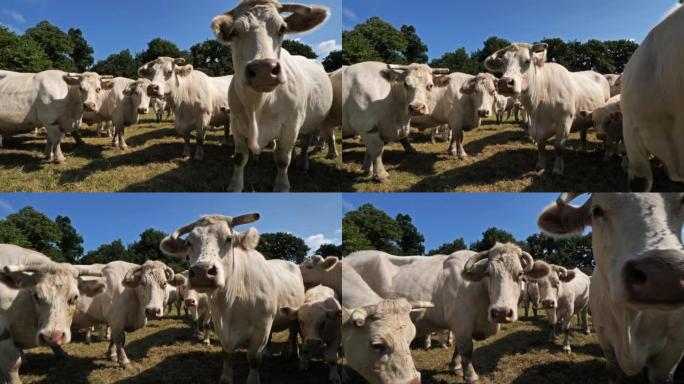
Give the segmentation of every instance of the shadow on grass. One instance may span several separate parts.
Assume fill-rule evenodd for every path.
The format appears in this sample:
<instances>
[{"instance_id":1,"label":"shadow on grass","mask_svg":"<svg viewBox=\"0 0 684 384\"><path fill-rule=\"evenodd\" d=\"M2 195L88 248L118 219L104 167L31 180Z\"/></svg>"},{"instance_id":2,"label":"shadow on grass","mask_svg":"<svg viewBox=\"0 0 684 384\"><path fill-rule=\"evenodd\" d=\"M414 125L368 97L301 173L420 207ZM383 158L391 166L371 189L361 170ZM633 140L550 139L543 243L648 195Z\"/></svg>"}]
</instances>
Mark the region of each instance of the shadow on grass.
<instances>
[{"instance_id":1,"label":"shadow on grass","mask_svg":"<svg viewBox=\"0 0 684 384\"><path fill-rule=\"evenodd\" d=\"M42 353L38 354L32 354L25 364L24 362L20 369L20 375L46 375L46 377L32 382L38 384L86 384L90 383L89 376L92 371L105 366L107 362L102 362L89 358L70 356L62 358L58 357L51 353Z\"/></svg>"}]
</instances>

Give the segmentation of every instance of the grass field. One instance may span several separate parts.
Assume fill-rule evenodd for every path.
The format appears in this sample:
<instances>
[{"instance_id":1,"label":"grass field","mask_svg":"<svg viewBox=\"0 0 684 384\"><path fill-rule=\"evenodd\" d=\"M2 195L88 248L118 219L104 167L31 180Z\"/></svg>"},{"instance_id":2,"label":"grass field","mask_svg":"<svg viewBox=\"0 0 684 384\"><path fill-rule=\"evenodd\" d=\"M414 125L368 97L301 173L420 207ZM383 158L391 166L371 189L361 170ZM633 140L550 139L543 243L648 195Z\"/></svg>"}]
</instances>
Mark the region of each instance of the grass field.
<instances>
[{"instance_id":1,"label":"grass field","mask_svg":"<svg viewBox=\"0 0 684 384\"><path fill-rule=\"evenodd\" d=\"M89 192L93 191L116 192L224 192L228 187L233 167L233 145L221 146L223 131L210 132L205 143L205 161L182 160L183 140L175 135L172 120L157 124L152 113L141 118L140 123L126 129L126 140L130 149L122 151L112 146L110 138L96 136L94 127L80 130L85 141L85 146L76 146L70 136L63 141L62 148L67 159L65 164L46 163L43 159L43 152L46 141L46 136L29 134L6 138L4 148L0 148L0 191L20 191ZM326 192L340 192L345 184L341 183L340 156L335 160L325 160L327 149L312 156L308 174L294 166L290 167L289 174L292 191ZM256 163L251 158L245 170L245 191L271 192L276 171L271 150L266 150ZM192 144L193 152L195 146L193 137Z\"/></svg>"},{"instance_id":2,"label":"grass field","mask_svg":"<svg viewBox=\"0 0 684 384\"><path fill-rule=\"evenodd\" d=\"M565 177L559 178L551 175L555 155L551 145L547 146L547 170L536 173L537 151L536 146L519 125L511 121L497 126L494 121L488 120L479 128L465 133L464 147L469 157L461 161L447 154L448 143L438 140L436 144L431 144L429 132L412 131L411 138L416 154L406 154L399 143L386 145L383 160L391 181L381 184L362 175L362 165L365 148L359 139L344 140L343 169L353 180L353 190L365 192L389 192L398 191L435 192L457 191L468 192L486 192L553 191L578 192L627 191L627 174L621 168L620 160L616 157L607 163L603 161L603 150L593 131L589 133L588 153L581 153L574 150L579 144L579 134L574 132L568 142L565 160ZM654 191L683 190L684 185L670 182L662 169L655 169Z\"/></svg>"}]
</instances>

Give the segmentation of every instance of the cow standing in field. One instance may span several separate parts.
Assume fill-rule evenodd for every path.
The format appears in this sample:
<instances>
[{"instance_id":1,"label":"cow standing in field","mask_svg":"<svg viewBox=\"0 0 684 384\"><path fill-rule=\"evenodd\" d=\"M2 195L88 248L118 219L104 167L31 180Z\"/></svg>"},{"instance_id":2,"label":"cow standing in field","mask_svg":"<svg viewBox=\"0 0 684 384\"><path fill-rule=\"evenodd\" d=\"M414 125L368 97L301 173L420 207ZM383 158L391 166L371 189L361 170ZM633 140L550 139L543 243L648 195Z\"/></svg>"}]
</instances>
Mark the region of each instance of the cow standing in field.
<instances>
[{"instance_id":1,"label":"cow standing in field","mask_svg":"<svg viewBox=\"0 0 684 384\"><path fill-rule=\"evenodd\" d=\"M189 310L193 323L193 334L200 339L200 332L203 332L201 339L205 345L210 345L211 315L211 311L208 294L204 293L200 293L190 287L189 282L189 271L186 271L181 274L185 280L184 284L178 287L179 294L179 298L184 304L187 312Z\"/></svg>"},{"instance_id":2,"label":"cow standing in field","mask_svg":"<svg viewBox=\"0 0 684 384\"><path fill-rule=\"evenodd\" d=\"M147 93L147 88L150 84L150 81L146 79L133 80L121 77L117 77L112 80L113 86L109 89L105 90L100 97L101 101L99 106L94 112L85 112L83 116L83 122L89 125L110 122L114 127L114 134L112 144L123 150L127 149L128 147L124 139L124 132L125 128L138 122L139 115L148 113L150 98Z\"/></svg>"},{"instance_id":3,"label":"cow standing in field","mask_svg":"<svg viewBox=\"0 0 684 384\"><path fill-rule=\"evenodd\" d=\"M300 271L302 275L305 286L310 287L318 285L322 285L333 289L338 297L342 297L342 265L338 257L330 256L324 258L320 255L316 255L300 264Z\"/></svg>"},{"instance_id":4,"label":"cow standing in field","mask_svg":"<svg viewBox=\"0 0 684 384\"><path fill-rule=\"evenodd\" d=\"M257 155L274 140L278 141L273 157L278 168L273 190L287 192L290 188L287 172L298 135L309 135L320 127L328 115L333 101L332 84L320 62L291 54L281 46L285 34L305 32L325 22L330 14L328 7L291 4L282 4L275 0L247 0L240 3L236 8L212 20L212 27L219 42L231 45L235 79L230 88L231 126L235 143L234 168L229 191L242 191L244 187L244 169L250 153ZM291 13L285 17L281 13Z\"/></svg>"},{"instance_id":5,"label":"cow standing in field","mask_svg":"<svg viewBox=\"0 0 684 384\"><path fill-rule=\"evenodd\" d=\"M536 167L537 171L545 169L546 163L545 148L548 140L555 135L555 150L556 158L553 170L554 175L563 175L565 143L572 129L579 130L581 135L580 151L584 149L587 129L591 126L591 122L579 116L580 111L592 110L603 105L611 97L608 81L601 75L592 71L572 73L560 64L547 61L547 43L536 44L516 43L497 51L486 59L485 66L491 72L503 74L498 83L499 93L509 96L519 96L522 103L529 114L530 120L528 133L538 146L538 161Z\"/></svg>"},{"instance_id":6,"label":"cow standing in field","mask_svg":"<svg viewBox=\"0 0 684 384\"><path fill-rule=\"evenodd\" d=\"M497 124L502 124L505 120L510 118L515 102L515 97L508 97L501 95L497 93L495 97L494 109L496 116ZM506 115L504 118L504 113Z\"/></svg>"},{"instance_id":7,"label":"cow standing in field","mask_svg":"<svg viewBox=\"0 0 684 384\"><path fill-rule=\"evenodd\" d=\"M497 80L490 74L481 73L476 76L460 73L454 73L435 79L441 82L447 82L446 86L435 88L429 106L429 113L411 118L411 125L420 129L433 128L447 123L451 131L451 139L447 152L461 159L468 156L463 147L464 131L468 131L480 126L481 119L489 116L495 99L496 85Z\"/></svg>"},{"instance_id":8,"label":"cow standing in field","mask_svg":"<svg viewBox=\"0 0 684 384\"><path fill-rule=\"evenodd\" d=\"M60 146L64 134L76 132L79 128L84 111L94 111L99 108L101 91L112 87L111 76L100 76L94 72L76 73L67 73L55 70L50 70L38 73L20 73L8 71L0 71L0 136L33 131L35 127L46 127L47 131L46 156L48 160L63 163L65 159Z\"/></svg>"},{"instance_id":9,"label":"cow standing in field","mask_svg":"<svg viewBox=\"0 0 684 384\"><path fill-rule=\"evenodd\" d=\"M448 73L447 69L434 69L424 64L398 65L390 65L378 62L365 62L350 66L345 70L342 91L342 103L343 107L342 124L343 137L360 136L366 148L363 169L366 174L372 174L375 181L384 182L390 178L381 161L385 143L397 142L408 137L412 117L431 114L430 106L434 88L447 87L450 77L432 77L436 74Z\"/></svg>"},{"instance_id":10,"label":"cow standing in field","mask_svg":"<svg viewBox=\"0 0 684 384\"><path fill-rule=\"evenodd\" d=\"M553 343L556 338L556 326L559 322L564 333L563 351L567 353L571 352L569 340L569 332L572 318L574 314L578 314L584 333L590 334L587 318L589 308L590 278L579 269L568 270L562 266L550 265L551 272L546 277L537 280L542 307L546 310L550 328L550 339Z\"/></svg>"},{"instance_id":11,"label":"cow standing in field","mask_svg":"<svg viewBox=\"0 0 684 384\"><path fill-rule=\"evenodd\" d=\"M153 99L154 106L156 118L157 123L161 123L164 115L165 111L167 115L166 118L168 119L172 116L172 112L170 104L166 102L165 98L159 97Z\"/></svg>"},{"instance_id":12,"label":"cow standing in field","mask_svg":"<svg viewBox=\"0 0 684 384\"><path fill-rule=\"evenodd\" d=\"M647 367L650 383L672 383L675 370L684 354L684 309L684 255L681 237L684 218L683 193L647 194L598 194L593 194L580 208L569 204L577 195L563 194L555 203L544 209L538 220L539 227L549 235L562 236L582 233L586 226L592 226L592 247L596 265L591 279L590 304L593 323L611 375L611 383L618 383L623 373L630 376L638 375Z\"/></svg>"},{"instance_id":13,"label":"cow standing in field","mask_svg":"<svg viewBox=\"0 0 684 384\"><path fill-rule=\"evenodd\" d=\"M482 340L498 332L500 323L511 323L518 319L518 304L523 278L542 278L550 272L547 263L535 262L531 256L512 243L503 244L497 243L492 249L483 252L459 251L449 255L421 256L411 257L407 260L378 251L362 251L351 254L345 259L371 287L378 286L380 296L398 295L411 300L433 302L434 308L428 310L416 321L417 335L424 335L434 331L449 329L454 332L456 343L450 367L455 374L462 372L467 383L474 383L479 380L472 363L473 339Z\"/></svg>"},{"instance_id":14,"label":"cow standing in field","mask_svg":"<svg viewBox=\"0 0 684 384\"><path fill-rule=\"evenodd\" d=\"M532 280L527 280L525 286L525 290L521 294L523 298L523 305L525 314L525 318L529 318L529 310L531 306L535 318L537 318L540 301L539 287L536 281Z\"/></svg>"},{"instance_id":15,"label":"cow standing in field","mask_svg":"<svg viewBox=\"0 0 684 384\"><path fill-rule=\"evenodd\" d=\"M225 354L220 383L234 383L233 370L236 349L243 346L247 347L247 357L250 369L247 384L256 384L260 382L259 370L262 363L262 355L272 332L279 332L289 328L292 336L296 336L296 325L277 312L283 307L300 307L304 302L305 289L299 269L295 264L281 260L267 260L256 249L260 236L254 227L242 233L234 231L234 227L256 221L260 216L258 212L234 217L214 215L204 216L191 224L181 227L161 242L160 247L165 254L190 261L189 276L190 287L201 293L210 294L211 312L215 328ZM186 235L186 240L180 237Z\"/></svg>"},{"instance_id":16,"label":"cow standing in field","mask_svg":"<svg viewBox=\"0 0 684 384\"><path fill-rule=\"evenodd\" d=\"M632 191L639 192L652 190L653 175L649 159L651 154L661 161L670 179L679 182L684 182L684 107L684 84L682 80L684 46L672 36L681 36L684 32L684 7L678 6L650 32L628 62L622 77L621 110L623 114L623 127L624 139L629 165L629 186Z\"/></svg>"},{"instance_id":17,"label":"cow standing in field","mask_svg":"<svg viewBox=\"0 0 684 384\"><path fill-rule=\"evenodd\" d=\"M183 299L180 293L180 287L174 287L173 285L167 284L165 291L165 301L166 315L171 315L172 310L175 305L177 316L181 316L181 307L183 303ZM186 315L187 313L187 306L186 308Z\"/></svg>"},{"instance_id":18,"label":"cow standing in field","mask_svg":"<svg viewBox=\"0 0 684 384\"><path fill-rule=\"evenodd\" d=\"M98 271L92 271L87 267L55 263L40 253L13 245L1 244L0 249L0 382L11 384L22 384L18 373L22 362L22 350L43 346L57 348L71 342L71 326L76 307L84 296L94 296L100 294L105 288L104 282L97 280L84 281L79 276L99 276Z\"/></svg>"},{"instance_id":19,"label":"cow standing in field","mask_svg":"<svg viewBox=\"0 0 684 384\"><path fill-rule=\"evenodd\" d=\"M121 261L115 261L105 265L101 270L105 280L107 288L104 293L92 299L84 299L78 303L77 312L74 318L74 326L84 328L101 324L108 324L111 328L111 340L107 355L112 361L116 359L121 366L127 367L130 363L124 349L126 332L132 332L146 326L148 318L157 319L162 318L165 305L165 289L168 284L177 286L183 283L182 279L176 277L172 269L159 261L148 261L142 265L133 264Z\"/></svg>"},{"instance_id":20,"label":"cow standing in field","mask_svg":"<svg viewBox=\"0 0 684 384\"><path fill-rule=\"evenodd\" d=\"M603 141L605 146L604 160L608 161L617 153L624 152L623 137L623 118L620 106L621 95L618 94L610 99L602 106L588 112L582 110L581 114L587 119L591 120L596 131L597 137Z\"/></svg>"},{"instance_id":21,"label":"cow standing in field","mask_svg":"<svg viewBox=\"0 0 684 384\"><path fill-rule=\"evenodd\" d=\"M147 90L150 97L157 98L164 98L169 105L175 116L175 128L177 133L183 137L184 141L183 158L187 159L191 157L190 139L191 133L195 131L197 145L194 158L202 161L204 157L204 142L207 131L213 126L229 126L229 115L225 111L229 109L228 96L228 89L232 81L232 76L210 77L200 71L194 69L192 65L185 65L185 59L181 58L160 57L147 63L138 70L139 76L152 81Z\"/></svg>"}]
</instances>

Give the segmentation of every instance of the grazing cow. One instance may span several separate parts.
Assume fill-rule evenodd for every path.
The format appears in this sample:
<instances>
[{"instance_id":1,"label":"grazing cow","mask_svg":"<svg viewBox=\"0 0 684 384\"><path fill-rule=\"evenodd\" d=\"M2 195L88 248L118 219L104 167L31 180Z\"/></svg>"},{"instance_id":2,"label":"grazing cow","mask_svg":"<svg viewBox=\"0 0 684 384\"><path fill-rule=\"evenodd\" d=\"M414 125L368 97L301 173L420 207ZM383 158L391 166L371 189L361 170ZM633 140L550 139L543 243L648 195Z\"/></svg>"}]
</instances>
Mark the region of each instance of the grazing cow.
<instances>
[{"instance_id":1,"label":"grazing cow","mask_svg":"<svg viewBox=\"0 0 684 384\"><path fill-rule=\"evenodd\" d=\"M611 373L611 383L617 383L622 372L630 376L640 374L645 367L651 383L672 383L674 372L684 353L684 268L684 255L681 237L684 218L683 197L682 193L647 194L608 194L595 193L580 208L569 204L577 195L563 194L555 203L544 209L538 220L540 228L551 235L562 236L582 233L586 226L592 226L592 247L596 265L591 279L590 308L594 327Z\"/></svg>"},{"instance_id":2,"label":"grazing cow","mask_svg":"<svg viewBox=\"0 0 684 384\"><path fill-rule=\"evenodd\" d=\"M410 300L434 302L434 308L427 310L416 323L417 335L424 335L437 330L448 329L454 332L456 344L450 367L455 372L462 370L467 383L477 382L478 377L472 364L473 339L481 340L498 332L500 323L510 323L517 320L517 310L523 278L540 278L549 273L548 265L542 262L535 262L530 254L511 243L503 244L497 243L492 249L483 252L461 251L448 255L423 256L411 257L407 260L378 251L362 251L351 254L345 259L371 287L379 286L381 296L398 295Z\"/></svg>"},{"instance_id":3,"label":"grazing cow","mask_svg":"<svg viewBox=\"0 0 684 384\"><path fill-rule=\"evenodd\" d=\"M98 271L92 271L87 267L55 263L40 253L13 245L1 244L0 249L0 382L11 384L21 384L19 373L23 350L41 346L56 348L71 341L71 331L72 319L78 303L86 296L94 296L99 294L106 288L102 281L95 280L85 281L78 276L99 276Z\"/></svg>"},{"instance_id":4,"label":"grazing cow","mask_svg":"<svg viewBox=\"0 0 684 384\"><path fill-rule=\"evenodd\" d=\"M305 286L310 287L318 285L322 285L333 289L338 297L342 297L342 265L337 257L331 256L324 258L320 255L316 255L300 264L300 271L302 275Z\"/></svg>"},{"instance_id":5,"label":"grazing cow","mask_svg":"<svg viewBox=\"0 0 684 384\"><path fill-rule=\"evenodd\" d=\"M189 280L189 271L184 271L181 275L185 280L184 284L178 287L179 294L179 298L184 303L186 310L189 310L193 323L193 333L196 337L200 338L200 332L203 332L202 341L205 345L210 345L211 313L209 298L206 293L200 293L190 287Z\"/></svg>"},{"instance_id":6,"label":"grazing cow","mask_svg":"<svg viewBox=\"0 0 684 384\"><path fill-rule=\"evenodd\" d=\"M101 90L112 88L111 76L100 76L94 72L76 73L67 73L55 70L49 70L38 73L20 73L8 71L0 71L0 135L7 135L34 131L34 127L47 127L47 137L46 156L49 161L60 163L66 161L59 145L65 133L72 133L78 130L84 111L94 111L99 108Z\"/></svg>"},{"instance_id":7,"label":"grazing cow","mask_svg":"<svg viewBox=\"0 0 684 384\"><path fill-rule=\"evenodd\" d=\"M291 188L287 173L297 136L310 134L322 125L332 107L333 95L331 81L320 62L300 56L292 55L281 47L284 34L306 32L325 22L331 13L327 7L292 4L282 4L275 0L247 0L240 3L236 8L212 20L212 28L219 41L232 46L232 60L235 71L235 79L230 88L231 126L235 142L234 168L229 191L242 191L244 187L244 170L250 151L257 156L272 140L278 140L273 156L278 169L273 190L287 192ZM280 13L290 13L286 17Z\"/></svg>"},{"instance_id":8,"label":"grazing cow","mask_svg":"<svg viewBox=\"0 0 684 384\"><path fill-rule=\"evenodd\" d=\"M451 138L447 152L462 159L468 156L463 147L464 131L468 131L480 126L481 119L490 115L495 98L495 94L497 86L495 77L487 73L481 73L476 76L460 73L453 73L446 76L436 78L434 83L446 81L446 85L433 90L433 94L429 104L429 113L411 118L411 124L420 129L435 127L444 124L448 124L451 131Z\"/></svg>"},{"instance_id":9,"label":"grazing cow","mask_svg":"<svg viewBox=\"0 0 684 384\"><path fill-rule=\"evenodd\" d=\"M587 320L587 316L589 308L590 278L579 269L568 270L562 266L550 265L551 272L546 277L537 280L542 307L546 310L550 328L550 341L556 341L556 326L559 322L564 332L563 351L567 353L571 352L569 341L569 331L573 315L578 313L584 333L590 334Z\"/></svg>"},{"instance_id":10,"label":"grazing cow","mask_svg":"<svg viewBox=\"0 0 684 384\"><path fill-rule=\"evenodd\" d=\"M161 123L163 119L164 111L167 115L166 118L168 119L172 116L172 112L170 104L166 102L165 98L160 97L158 98L154 98L153 100L157 123Z\"/></svg>"},{"instance_id":11,"label":"grazing cow","mask_svg":"<svg viewBox=\"0 0 684 384\"><path fill-rule=\"evenodd\" d=\"M497 51L486 59L485 66L491 72L503 74L498 83L499 93L509 96L518 96L530 117L528 133L538 146L538 162L535 169L542 171L545 167L545 148L548 140L555 135L555 148L556 158L553 170L554 175L564 175L564 163L563 158L565 143L572 129L580 130L581 137L580 150L583 150L586 140L586 132L591 123L578 115L581 110L591 110L603 105L610 97L609 82L600 74L590 71L572 73L560 64L547 61L547 43L534 44L516 43Z\"/></svg>"},{"instance_id":12,"label":"grazing cow","mask_svg":"<svg viewBox=\"0 0 684 384\"><path fill-rule=\"evenodd\" d=\"M410 315L414 313L420 314L424 309L432 307L432 303L422 302L409 303L406 299L383 299L369 287L361 276L343 260L339 262L341 266L344 291L342 298L343 324L342 329L343 347L349 366L364 377L370 384L420 384L420 374L415 368L410 349L410 343L415 338L416 330Z\"/></svg>"},{"instance_id":13,"label":"grazing cow","mask_svg":"<svg viewBox=\"0 0 684 384\"><path fill-rule=\"evenodd\" d=\"M651 154L661 161L671 181L684 181L684 113L683 105L684 85L682 81L682 58L684 54L684 47L672 36L681 36L684 31L684 7L679 6L652 30L630 59L624 71L622 79L621 110L623 114L623 127L624 139L629 165L629 186L632 191L639 192L652 190L653 176L649 159Z\"/></svg>"},{"instance_id":14,"label":"grazing cow","mask_svg":"<svg viewBox=\"0 0 684 384\"><path fill-rule=\"evenodd\" d=\"M608 80L610 87L610 93L611 97L618 96L621 92L621 88L622 84L621 75L617 74L607 74L603 76Z\"/></svg>"},{"instance_id":15,"label":"grazing cow","mask_svg":"<svg viewBox=\"0 0 684 384\"><path fill-rule=\"evenodd\" d=\"M525 313L525 318L529 318L529 309L531 305L535 318L539 317L538 316L538 311L540 303L540 298L539 287L536 281L532 280L527 280L525 286L525 291L521 294L523 298L523 305Z\"/></svg>"},{"instance_id":16,"label":"grazing cow","mask_svg":"<svg viewBox=\"0 0 684 384\"><path fill-rule=\"evenodd\" d=\"M84 328L100 324L110 325L112 334L107 356L112 360L116 359L121 366L126 367L131 363L126 355L124 348L126 332L132 332L142 328L146 325L148 318L157 319L162 318L165 305L165 289L168 284L179 287L184 281L175 275L172 269L159 261L148 261L141 265L134 264L121 261L115 261L107 264L100 270L108 286L104 293L92 299L85 299L80 301L77 307L77 312L74 317L74 326Z\"/></svg>"},{"instance_id":17,"label":"grazing cow","mask_svg":"<svg viewBox=\"0 0 684 384\"><path fill-rule=\"evenodd\" d=\"M150 98L147 93L147 89L151 82L146 79L133 80L121 77L117 77L110 81L115 85L103 93L100 97L101 102L96 111L83 113L83 122L89 125L110 122L114 127L113 145L117 146L120 149L127 149L127 145L124 139L124 129L129 126L137 123L140 114L146 114L149 108Z\"/></svg>"},{"instance_id":18,"label":"grazing cow","mask_svg":"<svg viewBox=\"0 0 684 384\"><path fill-rule=\"evenodd\" d=\"M329 381L334 384L341 384L341 379L338 370L338 353L341 343L341 307L334 289L319 285L306 291L304 304L300 308L286 307L280 309L281 314L293 321L299 321L302 341L302 349L300 359L300 370L308 370L311 357L315 355L322 355L329 367Z\"/></svg>"},{"instance_id":19,"label":"grazing cow","mask_svg":"<svg viewBox=\"0 0 684 384\"><path fill-rule=\"evenodd\" d=\"M501 95L497 93L495 96L495 102L493 108L496 114L497 124L501 124L505 119L509 119L514 107L516 101L514 97L508 97ZM508 114L504 119L504 113Z\"/></svg>"},{"instance_id":20,"label":"grazing cow","mask_svg":"<svg viewBox=\"0 0 684 384\"><path fill-rule=\"evenodd\" d=\"M603 106L597 108L592 111L584 111L580 112L585 118L591 120L596 131L598 138L604 141L605 147L605 153L604 157L606 161L611 159L615 154L620 152L620 148L623 140L623 119L620 107L621 94L610 98Z\"/></svg>"},{"instance_id":21,"label":"grazing cow","mask_svg":"<svg viewBox=\"0 0 684 384\"><path fill-rule=\"evenodd\" d=\"M185 65L185 59L181 58L160 57L143 65L138 71L139 76L152 81L147 90L149 96L158 99L163 98L169 105L175 116L175 128L177 133L183 137L184 141L183 157L188 160L191 156L190 139L192 131L195 131L197 146L194 158L202 161L204 157L204 150L203 146L207 130L213 126L229 126L229 115L225 112L229 108L228 97L228 90L232 81L232 76L210 77L198 70L194 70L192 64Z\"/></svg>"},{"instance_id":22,"label":"grazing cow","mask_svg":"<svg viewBox=\"0 0 684 384\"><path fill-rule=\"evenodd\" d=\"M424 64L394 65L377 62L364 62L350 66L345 70L342 91L343 114L342 119L342 129L344 137L360 135L366 148L363 169L368 175L372 169L373 178L379 182L386 182L389 177L382 162L382 154L385 143L400 141L408 136L412 117L431 114L430 106L434 87L447 87L451 77L434 77L434 75L448 73L448 69L434 69Z\"/></svg>"},{"instance_id":23,"label":"grazing cow","mask_svg":"<svg viewBox=\"0 0 684 384\"><path fill-rule=\"evenodd\" d=\"M234 231L234 227L253 222L261 218L257 212L234 217L214 215L204 216L192 223L179 228L171 235L162 240L160 247L165 254L190 261L189 276L190 287L202 293L210 293L211 315L225 355L220 382L234 384L233 369L236 348L246 345L250 370L247 383L256 384L260 382L259 371L262 361L262 354L272 332L279 332L289 328L292 336L296 336L296 325L279 314L279 309L286 306L298 308L304 303L305 290L301 274L296 264L281 260L267 260L256 249L260 236L254 227L242 233ZM186 240L180 237L187 234Z\"/></svg>"},{"instance_id":24,"label":"grazing cow","mask_svg":"<svg viewBox=\"0 0 684 384\"><path fill-rule=\"evenodd\" d=\"M174 306L176 307L177 316L181 316L181 307L183 303L183 299L180 293L180 287L175 287L167 283L165 290L165 301L166 315L170 315Z\"/></svg>"}]
</instances>

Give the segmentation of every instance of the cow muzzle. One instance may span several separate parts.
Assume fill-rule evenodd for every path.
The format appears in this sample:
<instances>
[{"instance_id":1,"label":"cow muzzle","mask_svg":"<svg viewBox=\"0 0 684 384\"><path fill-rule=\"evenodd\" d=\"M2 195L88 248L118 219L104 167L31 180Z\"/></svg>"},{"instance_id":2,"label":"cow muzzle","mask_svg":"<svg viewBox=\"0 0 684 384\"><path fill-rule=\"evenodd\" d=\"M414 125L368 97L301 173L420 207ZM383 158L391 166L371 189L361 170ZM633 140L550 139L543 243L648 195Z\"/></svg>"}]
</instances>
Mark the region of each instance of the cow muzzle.
<instances>
[{"instance_id":1,"label":"cow muzzle","mask_svg":"<svg viewBox=\"0 0 684 384\"><path fill-rule=\"evenodd\" d=\"M669 307L679 307L684 306L684 252L677 250L655 250L647 253L639 259L628 261L623 268L622 273L623 281L627 294L627 299L631 302L638 304L655 305L663 305Z\"/></svg>"},{"instance_id":2,"label":"cow muzzle","mask_svg":"<svg viewBox=\"0 0 684 384\"><path fill-rule=\"evenodd\" d=\"M485 110L481 109L477 111L479 117L484 118L488 117L490 113L490 111L489 110Z\"/></svg>"},{"instance_id":3,"label":"cow muzzle","mask_svg":"<svg viewBox=\"0 0 684 384\"><path fill-rule=\"evenodd\" d=\"M505 95L515 95L519 93L517 89L517 82L514 78L508 77L502 77L498 82L498 90L500 94Z\"/></svg>"},{"instance_id":4,"label":"cow muzzle","mask_svg":"<svg viewBox=\"0 0 684 384\"><path fill-rule=\"evenodd\" d=\"M148 307L145 310L146 315L148 319L159 319L163 316L163 312L161 308Z\"/></svg>"},{"instance_id":5,"label":"cow muzzle","mask_svg":"<svg viewBox=\"0 0 684 384\"><path fill-rule=\"evenodd\" d=\"M265 93L273 91L277 86L283 83L282 74L282 68L279 62L274 59L262 59L258 60L254 60L247 64L245 68L245 74L248 86L258 92L263 92Z\"/></svg>"},{"instance_id":6,"label":"cow muzzle","mask_svg":"<svg viewBox=\"0 0 684 384\"><path fill-rule=\"evenodd\" d=\"M552 309L556 308L556 302L553 300L542 300L541 303L543 308L548 309Z\"/></svg>"},{"instance_id":7,"label":"cow muzzle","mask_svg":"<svg viewBox=\"0 0 684 384\"><path fill-rule=\"evenodd\" d=\"M194 299L186 299L184 302L186 307L191 307L196 306L196 303Z\"/></svg>"},{"instance_id":8,"label":"cow muzzle","mask_svg":"<svg viewBox=\"0 0 684 384\"><path fill-rule=\"evenodd\" d=\"M421 384L421 378L420 373L417 373L417 376L412 379L411 380L406 382L405 384Z\"/></svg>"},{"instance_id":9,"label":"cow muzzle","mask_svg":"<svg viewBox=\"0 0 684 384\"><path fill-rule=\"evenodd\" d=\"M41 332L39 335L39 339L42 344L53 347L64 345L66 341L66 333L62 331L52 331L48 332Z\"/></svg>"},{"instance_id":10,"label":"cow muzzle","mask_svg":"<svg viewBox=\"0 0 684 384\"><path fill-rule=\"evenodd\" d=\"M417 116L426 115L428 111L426 104L420 103L409 104L409 114L413 116Z\"/></svg>"},{"instance_id":11,"label":"cow muzzle","mask_svg":"<svg viewBox=\"0 0 684 384\"><path fill-rule=\"evenodd\" d=\"M138 108L137 111L139 114L146 114L148 113L148 109L146 108Z\"/></svg>"},{"instance_id":12,"label":"cow muzzle","mask_svg":"<svg viewBox=\"0 0 684 384\"><path fill-rule=\"evenodd\" d=\"M93 102L84 102L83 105L84 110L87 111L92 112L96 111L96 104Z\"/></svg>"},{"instance_id":13,"label":"cow muzzle","mask_svg":"<svg viewBox=\"0 0 684 384\"><path fill-rule=\"evenodd\" d=\"M202 263L197 263L191 266L189 270L189 279L191 287L197 289L216 288L218 285L217 274L218 276L218 268L214 265L209 263L201 262Z\"/></svg>"},{"instance_id":14,"label":"cow muzzle","mask_svg":"<svg viewBox=\"0 0 684 384\"><path fill-rule=\"evenodd\" d=\"M514 311L512 308L502 307L492 307L490 310L490 315L492 320L497 323L510 323L514 321Z\"/></svg>"}]
</instances>

